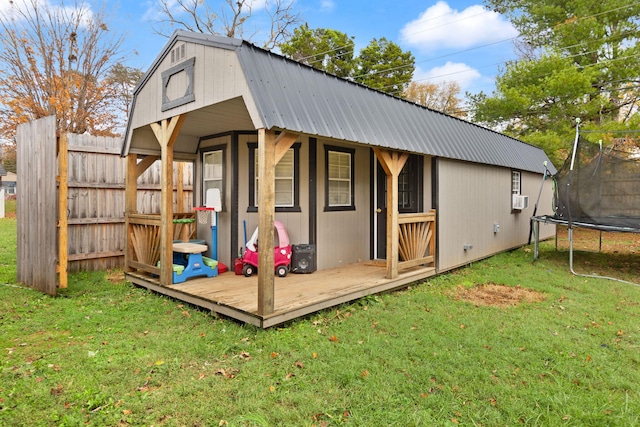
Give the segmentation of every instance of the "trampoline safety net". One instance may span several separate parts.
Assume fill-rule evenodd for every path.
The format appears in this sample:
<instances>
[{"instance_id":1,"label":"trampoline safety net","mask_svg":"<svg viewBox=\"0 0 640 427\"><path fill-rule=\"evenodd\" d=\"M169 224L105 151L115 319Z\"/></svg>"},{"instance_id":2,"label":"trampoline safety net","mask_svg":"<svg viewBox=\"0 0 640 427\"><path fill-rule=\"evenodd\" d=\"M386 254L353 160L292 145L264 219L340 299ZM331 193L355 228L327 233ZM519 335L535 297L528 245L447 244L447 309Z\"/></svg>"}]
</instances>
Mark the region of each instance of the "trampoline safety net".
<instances>
[{"instance_id":1,"label":"trampoline safety net","mask_svg":"<svg viewBox=\"0 0 640 427\"><path fill-rule=\"evenodd\" d=\"M554 177L555 186L553 203L556 219L578 224L588 224L597 228L612 228L622 231L640 232L640 142L635 138L616 138L606 146L588 141L580 136L574 154L568 158ZM574 156L573 169L571 165Z\"/></svg>"}]
</instances>

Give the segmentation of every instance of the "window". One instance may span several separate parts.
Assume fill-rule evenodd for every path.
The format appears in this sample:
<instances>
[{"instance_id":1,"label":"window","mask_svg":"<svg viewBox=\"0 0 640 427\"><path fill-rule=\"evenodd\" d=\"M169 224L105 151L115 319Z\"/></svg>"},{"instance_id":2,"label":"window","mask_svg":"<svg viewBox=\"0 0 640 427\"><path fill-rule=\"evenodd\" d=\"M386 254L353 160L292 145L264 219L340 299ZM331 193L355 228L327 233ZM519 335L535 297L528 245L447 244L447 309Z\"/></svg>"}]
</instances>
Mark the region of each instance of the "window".
<instances>
[{"instance_id":1,"label":"window","mask_svg":"<svg viewBox=\"0 0 640 427\"><path fill-rule=\"evenodd\" d=\"M284 155L280 161L276 165L274 173L275 183L275 203L276 211L281 212L300 212L299 201L299 155L300 143L295 143ZM249 143L249 174L250 176L249 211L257 211L258 203L258 191L259 187L258 168L257 143Z\"/></svg>"},{"instance_id":2,"label":"window","mask_svg":"<svg viewBox=\"0 0 640 427\"><path fill-rule=\"evenodd\" d=\"M398 178L398 208L400 213L413 213L418 212L421 207L420 198L422 186L423 172L422 170L423 160L422 156L410 155L401 172Z\"/></svg>"},{"instance_id":3,"label":"window","mask_svg":"<svg viewBox=\"0 0 640 427\"><path fill-rule=\"evenodd\" d=\"M512 171L512 195L520 195L521 193L521 172L517 171Z\"/></svg>"},{"instance_id":4,"label":"window","mask_svg":"<svg viewBox=\"0 0 640 427\"><path fill-rule=\"evenodd\" d=\"M204 152L202 160L203 166L203 204L206 204L206 191L211 188L216 188L220 190L221 199L224 200L223 192L224 184L224 154L223 150L220 149L216 150Z\"/></svg>"},{"instance_id":5,"label":"window","mask_svg":"<svg viewBox=\"0 0 640 427\"><path fill-rule=\"evenodd\" d=\"M528 203L528 200L523 200L527 197L521 197L521 171L512 171L511 178L511 207L512 211L516 212L520 212L524 208L526 208L526 203Z\"/></svg>"},{"instance_id":6,"label":"window","mask_svg":"<svg viewBox=\"0 0 640 427\"><path fill-rule=\"evenodd\" d=\"M326 178L325 187L325 210L329 211L334 210L355 210L354 193L354 160L355 150L329 146L325 146L325 174Z\"/></svg>"}]
</instances>

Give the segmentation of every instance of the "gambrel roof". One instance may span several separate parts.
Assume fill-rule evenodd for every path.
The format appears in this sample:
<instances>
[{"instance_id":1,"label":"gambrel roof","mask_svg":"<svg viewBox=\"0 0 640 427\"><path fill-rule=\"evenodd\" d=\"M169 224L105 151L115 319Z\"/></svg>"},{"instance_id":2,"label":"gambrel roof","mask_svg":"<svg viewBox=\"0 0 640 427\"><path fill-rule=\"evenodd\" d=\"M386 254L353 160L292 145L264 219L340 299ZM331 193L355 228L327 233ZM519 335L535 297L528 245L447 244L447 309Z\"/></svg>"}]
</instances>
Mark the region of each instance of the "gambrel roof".
<instances>
[{"instance_id":1,"label":"gambrel roof","mask_svg":"<svg viewBox=\"0 0 640 427\"><path fill-rule=\"evenodd\" d=\"M157 68L177 43L195 44L235 52L247 93L242 96L254 128L279 129L316 136L459 160L543 173L545 161L549 162L549 167L554 170L543 150L497 132L407 101L332 75L259 48L248 42L219 36L177 31L135 89L131 119L142 106L135 105L137 93L149 83ZM132 130L129 122L122 155L130 151ZM207 78L216 79L216 70L207 70ZM229 64L213 64L224 68Z\"/></svg>"}]
</instances>

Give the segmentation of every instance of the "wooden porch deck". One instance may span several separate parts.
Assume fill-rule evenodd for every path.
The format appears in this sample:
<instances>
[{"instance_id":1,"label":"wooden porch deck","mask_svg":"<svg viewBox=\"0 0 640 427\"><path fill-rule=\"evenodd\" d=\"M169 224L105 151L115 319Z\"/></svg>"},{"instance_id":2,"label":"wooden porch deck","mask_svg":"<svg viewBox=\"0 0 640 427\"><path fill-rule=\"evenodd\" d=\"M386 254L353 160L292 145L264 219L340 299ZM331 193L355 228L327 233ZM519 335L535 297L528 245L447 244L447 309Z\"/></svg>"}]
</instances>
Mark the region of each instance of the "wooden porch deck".
<instances>
[{"instance_id":1,"label":"wooden porch deck","mask_svg":"<svg viewBox=\"0 0 640 427\"><path fill-rule=\"evenodd\" d=\"M254 276L248 278L230 271L213 278L194 278L180 284L161 286L158 279L144 273L136 272L126 272L126 278L133 283L151 290L212 311L221 315L263 328L267 328L334 306L366 296L404 287L412 283L423 280L436 274L435 268L418 266L402 271L396 279L387 279L385 264L371 261L319 271L308 274L289 274L283 278L276 277L274 293L275 307L274 313L264 316L257 314L258 277Z\"/></svg>"}]
</instances>

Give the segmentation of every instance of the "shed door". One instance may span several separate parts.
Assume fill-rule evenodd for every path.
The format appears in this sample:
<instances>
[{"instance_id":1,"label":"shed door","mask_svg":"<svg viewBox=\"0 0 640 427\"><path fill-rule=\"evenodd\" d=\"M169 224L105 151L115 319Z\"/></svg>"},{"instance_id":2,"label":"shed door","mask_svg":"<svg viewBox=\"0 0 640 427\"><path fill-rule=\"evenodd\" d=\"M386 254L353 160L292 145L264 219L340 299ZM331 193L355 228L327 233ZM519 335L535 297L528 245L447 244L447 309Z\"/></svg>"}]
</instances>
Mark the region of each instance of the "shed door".
<instances>
[{"instance_id":1,"label":"shed door","mask_svg":"<svg viewBox=\"0 0 640 427\"><path fill-rule=\"evenodd\" d=\"M401 172L398 179L398 205L399 213L416 213L422 211L423 203L423 160L422 156L416 155L410 155ZM376 197L377 202L375 212L376 232L377 236L376 241L376 259L386 259L386 243L387 208L386 204L387 190L387 182L386 175L379 162L376 161L377 168Z\"/></svg>"}]
</instances>

